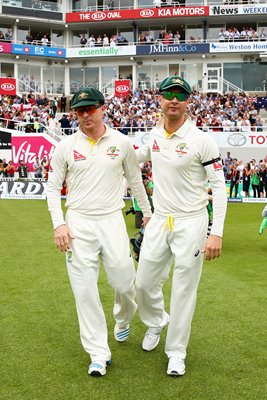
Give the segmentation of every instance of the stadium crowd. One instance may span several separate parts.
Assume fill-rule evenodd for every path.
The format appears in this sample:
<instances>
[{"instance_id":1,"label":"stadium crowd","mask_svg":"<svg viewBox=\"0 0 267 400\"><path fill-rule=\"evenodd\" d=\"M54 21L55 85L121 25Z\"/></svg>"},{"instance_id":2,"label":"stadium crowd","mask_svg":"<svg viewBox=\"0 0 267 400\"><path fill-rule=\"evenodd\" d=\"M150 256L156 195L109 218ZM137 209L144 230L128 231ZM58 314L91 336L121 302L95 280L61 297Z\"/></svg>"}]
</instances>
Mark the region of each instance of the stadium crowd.
<instances>
[{"instance_id":1,"label":"stadium crowd","mask_svg":"<svg viewBox=\"0 0 267 400\"><path fill-rule=\"evenodd\" d=\"M205 130L212 129L217 132L226 131L237 131L246 132L250 130L260 132L262 131L264 123L257 108L256 98L250 98L243 93L237 94L232 93L226 94L210 94L193 91L187 113L199 128ZM27 132L42 132L46 129L60 133L61 129L63 133L70 134L78 127L77 115L71 110L66 114L66 98L64 94L61 98L50 99L47 95L41 96L30 93L21 97L0 97L0 120L2 127L6 126L11 129L25 130ZM161 116L161 110L159 102L159 92L155 90L145 90L137 89L126 97L120 97L106 96L106 107L105 122L112 127L117 128L124 134L133 133L139 131L143 132L153 127ZM58 120L57 111L64 112Z\"/></svg>"},{"instance_id":2,"label":"stadium crowd","mask_svg":"<svg viewBox=\"0 0 267 400\"><path fill-rule=\"evenodd\" d=\"M149 44L153 43L158 44L177 44L186 42L193 43L203 43L204 41L203 37L199 36L197 38L191 35L189 39L186 40L186 32L184 27L179 27L175 30L166 28L157 33L148 31L144 32L139 32L137 42L139 44ZM265 27L261 27L257 30L256 26L244 26L239 29L234 26L229 26L220 29L217 37L220 42L243 41L253 41L258 40L263 41L267 41L267 35ZM91 34L87 35L83 32L80 36L80 43L81 47L102 47L124 45L129 45L128 41L121 32L115 33L108 35L107 33L99 34ZM24 44L42 46L53 46L57 44L51 41L49 33L39 32L33 34L29 30L23 42ZM12 28L7 28L6 31L0 30L0 41L11 43L13 40ZM216 40L216 38L212 38L212 40Z\"/></svg>"},{"instance_id":3,"label":"stadium crowd","mask_svg":"<svg viewBox=\"0 0 267 400\"><path fill-rule=\"evenodd\" d=\"M30 93L21 97L17 96L13 98L6 96L0 97L0 124L4 127L30 132L42 132L47 129L48 131L62 133L69 135L75 131L78 125L78 120L74 111L66 112L67 100L64 93L60 99L55 98L51 99L46 95L36 95ZM206 130L211 129L216 132L227 131L231 132L238 131L245 132L249 130L261 132L264 123L256 107L255 98L250 98L243 93L237 94L232 93L226 94L210 94L193 91L187 113L199 129ZM159 92L155 90L143 90L137 89L127 97L120 97L106 96L106 112L103 120L110 126L118 129L125 135L139 131L143 132L153 127L161 117L161 110L159 100ZM229 155L223 162L223 166L226 180L230 182L230 197L238 195L239 185L243 185L242 189L247 197L249 196L249 188L252 184L254 197L267 197L267 156L262 160L249 160L244 162ZM15 172L11 161L1 160L0 167L0 176L11 177ZM42 169L43 177L47 177L47 164ZM30 171L24 171L27 176ZM59 113L60 117L56 118Z\"/></svg>"}]
</instances>

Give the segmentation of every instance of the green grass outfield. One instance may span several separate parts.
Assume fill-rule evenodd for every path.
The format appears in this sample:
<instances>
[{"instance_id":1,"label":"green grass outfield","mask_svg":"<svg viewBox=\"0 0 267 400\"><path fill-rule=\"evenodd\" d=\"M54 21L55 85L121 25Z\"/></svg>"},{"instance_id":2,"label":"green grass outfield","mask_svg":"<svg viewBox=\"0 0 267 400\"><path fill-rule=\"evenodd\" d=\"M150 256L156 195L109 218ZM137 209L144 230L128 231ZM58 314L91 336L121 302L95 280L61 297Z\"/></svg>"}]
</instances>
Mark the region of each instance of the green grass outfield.
<instances>
[{"instance_id":1,"label":"green grass outfield","mask_svg":"<svg viewBox=\"0 0 267 400\"><path fill-rule=\"evenodd\" d=\"M1 262L0 287L0 400L84 400L88 399L131 400L145 399L182 400L259 400L267 398L266 377L267 341L266 304L267 230L260 237L258 230L261 220L262 204L230 204L228 208L222 258L205 264L199 290L197 306L192 328L192 333L188 351L186 376L179 378L173 378L166 375L167 360L164 351L165 331L157 349L150 353L142 352L141 343L145 328L136 315L131 327L131 335L126 343L118 344L113 337L114 322L112 315L113 292L107 285L105 274L101 272L99 286L109 329L109 341L112 352L113 364L109 367L107 375L100 379L89 377L86 372L89 360L80 343L74 302L65 266L64 255L58 252L54 246L52 227L45 201L23 200L0 200L1 230L0 258ZM130 236L134 232L133 219L132 214L126 218ZM170 283L164 287L167 307L169 302Z\"/></svg>"}]
</instances>

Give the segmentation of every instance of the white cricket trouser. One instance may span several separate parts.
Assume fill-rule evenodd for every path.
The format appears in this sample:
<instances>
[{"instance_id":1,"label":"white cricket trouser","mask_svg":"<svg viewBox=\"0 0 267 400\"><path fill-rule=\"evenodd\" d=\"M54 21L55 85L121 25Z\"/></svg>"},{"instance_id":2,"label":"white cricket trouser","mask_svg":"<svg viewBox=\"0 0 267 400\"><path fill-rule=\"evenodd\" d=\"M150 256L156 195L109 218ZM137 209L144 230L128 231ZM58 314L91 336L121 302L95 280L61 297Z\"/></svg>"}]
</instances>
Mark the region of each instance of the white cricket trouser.
<instances>
[{"instance_id":1,"label":"white cricket trouser","mask_svg":"<svg viewBox=\"0 0 267 400\"><path fill-rule=\"evenodd\" d=\"M108 344L108 336L105 316L100 299L97 285L99 273L99 257L101 258L108 278L108 282L115 291L115 302L113 310L115 321L123 327L131 321L137 308L135 301L135 289L134 285L135 271L133 260L130 254L129 240L124 220L121 212L101 219L94 219L67 211L66 224L71 230L75 238L70 245L72 253L67 254L67 267L71 285L75 298L80 330L81 341L85 351L89 353L92 361L100 360L104 361L110 360L111 354Z\"/></svg>"},{"instance_id":2,"label":"white cricket trouser","mask_svg":"<svg viewBox=\"0 0 267 400\"><path fill-rule=\"evenodd\" d=\"M185 219L173 218L173 230L165 230L166 218L154 214L146 228L137 272L136 282L138 305L141 320L149 327L154 328L166 326L168 316L164 308L164 300L162 290L163 284L168 278L171 266L174 260L170 309L170 321L168 326L165 351L168 357L173 356L186 358L186 350L189 340L192 320L195 308L198 286L202 271L203 257L202 251L206 238L208 223L208 213Z\"/></svg>"}]
</instances>

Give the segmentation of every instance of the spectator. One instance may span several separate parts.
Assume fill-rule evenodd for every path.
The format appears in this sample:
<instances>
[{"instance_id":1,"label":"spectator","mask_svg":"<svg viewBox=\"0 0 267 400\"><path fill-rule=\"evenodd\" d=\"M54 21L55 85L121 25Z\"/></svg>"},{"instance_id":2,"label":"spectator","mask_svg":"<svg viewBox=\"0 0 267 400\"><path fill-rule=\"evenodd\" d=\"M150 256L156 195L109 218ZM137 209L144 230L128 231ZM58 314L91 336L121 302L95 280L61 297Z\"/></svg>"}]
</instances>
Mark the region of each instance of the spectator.
<instances>
[{"instance_id":1,"label":"spectator","mask_svg":"<svg viewBox=\"0 0 267 400\"><path fill-rule=\"evenodd\" d=\"M19 165L17 169L18 174L19 172L19 177L20 179L24 179L28 178L29 170L28 166L25 164L23 160L20 160Z\"/></svg>"},{"instance_id":2,"label":"spectator","mask_svg":"<svg viewBox=\"0 0 267 400\"><path fill-rule=\"evenodd\" d=\"M62 118L59 120L60 126L61 124L62 133L66 135L69 135L70 133L70 121L66 114L63 114Z\"/></svg>"},{"instance_id":3,"label":"spectator","mask_svg":"<svg viewBox=\"0 0 267 400\"><path fill-rule=\"evenodd\" d=\"M62 97L60 99L60 110L61 112L65 112L66 110L66 105L67 99L65 95L65 93L63 93Z\"/></svg>"},{"instance_id":4,"label":"spectator","mask_svg":"<svg viewBox=\"0 0 267 400\"><path fill-rule=\"evenodd\" d=\"M56 119L54 114L52 114L52 115L48 117L47 124L48 128L50 132L57 133L59 131L60 127L60 125L57 119Z\"/></svg>"},{"instance_id":5,"label":"spectator","mask_svg":"<svg viewBox=\"0 0 267 400\"><path fill-rule=\"evenodd\" d=\"M147 32L145 38L146 43L152 43L153 42L153 38L150 33L151 32Z\"/></svg>"},{"instance_id":6,"label":"spectator","mask_svg":"<svg viewBox=\"0 0 267 400\"><path fill-rule=\"evenodd\" d=\"M153 4L156 8L160 8L161 6L161 0L153 0Z\"/></svg>"},{"instance_id":7,"label":"spectator","mask_svg":"<svg viewBox=\"0 0 267 400\"><path fill-rule=\"evenodd\" d=\"M128 44L128 42L124 36L119 32L117 36L117 44L120 45Z\"/></svg>"},{"instance_id":8,"label":"spectator","mask_svg":"<svg viewBox=\"0 0 267 400\"><path fill-rule=\"evenodd\" d=\"M98 35L98 36L96 40L95 46L100 47L104 46L103 45L103 41L101 35Z\"/></svg>"},{"instance_id":9,"label":"spectator","mask_svg":"<svg viewBox=\"0 0 267 400\"><path fill-rule=\"evenodd\" d=\"M8 168L8 162L7 164L5 157L2 161L2 172L4 177L8 177L7 166Z\"/></svg>"},{"instance_id":10,"label":"spectator","mask_svg":"<svg viewBox=\"0 0 267 400\"><path fill-rule=\"evenodd\" d=\"M49 41L47 35L44 34L43 38L41 40L41 45L44 46L48 46L49 45Z\"/></svg>"},{"instance_id":11,"label":"spectator","mask_svg":"<svg viewBox=\"0 0 267 400\"><path fill-rule=\"evenodd\" d=\"M45 157L44 157L41 163L42 165L43 176L46 181L48 180L48 177L50 169L50 164L49 160Z\"/></svg>"},{"instance_id":12,"label":"spectator","mask_svg":"<svg viewBox=\"0 0 267 400\"><path fill-rule=\"evenodd\" d=\"M36 157L35 162L33 165L34 177L37 179L42 178L42 166L40 162L39 157Z\"/></svg>"},{"instance_id":13,"label":"spectator","mask_svg":"<svg viewBox=\"0 0 267 400\"><path fill-rule=\"evenodd\" d=\"M233 189L235 189L235 198L236 198L238 194L238 190L240 178L240 170L238 170L237 166L237 162L234 162L230 169L230 199L232 196Z\"/></svg>"},{"instance_id":14,"label":"spectator","mask_svg":"<svg viewBox=\"0 0 267 400\"><path fill-rule=\"evenodd\" d=\"M231 165L233 162L233 157L232 159L231 154L228 150L227 153L227 155L224 161L225 164L228 163Z\"/></svg>"},{"instance_id":15,"label":"spectator","mask_svg":"<svg viewBox=\"0 0 267 400\"><path fill-rule=\"evenodd\" d=\"M129 134L134 133L138 131L138 125L134 117L132 116L130 116L129 120L126 125L126 126L128 133Z\"/></svg>"},{"instance_id":16,"label":"spectator","mask_svg":"<svg viewBox=\"0 0 267 400\"><path fill-rule=\"evenodd\" d=\"M180 31L176 31L173 38L173 43L175 44L179 44L180 42L181 36L179 32Z\"/></svg>"},{"instance_id":17,"label":"spectator","mask_svg":"<svg viewBox=\"0 0 267 400\"><path fill-rule=\"evenodd\" d=\"M110 10L114 10L114 0L109 0L108 5L108 9Z\"/></svg>"},{"instance_id":18,"label":"spectator","mask_svg":"<svg viewBox=\"0 0 267 400\"><path fill-rule=\"evenodd\" d=\"M110 47L113 47L117 45L117 40L115 35L113 35L110 39Z\"/></svg>"},{"instance_id":19,"label":"spectator","mask_svg":"<svg viewBox=\"0 0 267 400\"><path fill-rule=\"evenodd\" d=\"M87 43L86 46L89 47L95 47L95 43L96 41L94 35L92 34L89 38Z\"/></svg>"},{"instance_id":20,"label":"spectator","mask_svg":"<svg viewBox=\"0 0 267 400\"><path fill-rule=\"evenodd\" d=\"M257 115L256 120L256 126L257 132L262 132L263 130L263 121L260 115Z\"/></svg>"},{"instance_id":21,"label":"spectator","mask_svg":"<svg viewBox=\"0 0 267 400\"><path fill-rule=\"evenodd\" d=\"M259 173L260 182L259 187L260 197L263 198L264 196L264 191L266 179L266 175L267 169L266 171L266 166L265 162L262 161L260 162Z\"/></svg>"},{"instance_id":22,"label":"spectator","mask_svg":"<svg viewBox=\"0 0 267 400\"><path fill-rule=\"evenodd\" d=\"M5 37L2 31L0 31L0 41L4 41L5 39Z\"/></svg>"},{"instance_id":23,"label":"spectator","mask_svg":"<svg viewBox=\"0 0 267 400\"><path fill-rule=\"evenodd\" d=\"M109 39L107 35L105 33L103 36L103 46L107 47L108 45L109 47Z\"/></svg>"},{"instance_id":24,"label":"spectator","mask_svg":"<svg viewBox=\"0 0 267 400\"><path fill-rule=\"evenodd\" d=\"M250 163L246 163L245 168L244 167L242 176L243 186L243 192L245 193L245 197L249 197L250 180L251 178L251 168Z\"/></svg>"},{"instance_id":25,"label":"spectator","mask_svg":"<svg viewBox=\"0 0 267 400\"><path fill-rule=\"evenodd\" d=\"M145 44L146 43L146 39L143 33L140 33L139 36L138 42L141 44Z\"/></svg>"},{"instance_id":26,"label":"spectator","mask_svg":"<svg viewBox=\"0 0 267 400\"><path fill-rule=\"evenodd\" d=\"M5 36L5 41L11 43L13 38L12 30L9 28L6 33Z\"/></svg>"},{"instance_id":27,"label":"spectator","mask_svg":"<svg viewBox=\"0 0 267 400\"><path fill-rule=\"evenodd\" d=\"M225 40L225 33L224 28L221 28L219 34L219 42L224 42Z\"/></svg>"},{"instance_id":28,"label":"spectator","mask_svg":"<svg viewBox=\"0 0 267 400\"><path fill-rule=\"evenodd\" d=\"M85 34L82 34L80 40L81 47L85 47L87 43L87 38L86 40Z\"/></svg>"},{"instance_id":29,"label":"spectator","mask_svg":"<svg viewBox=\"0 0 267 400\"><path fill-rule=\"evenodd\" d=\"M9 160L8 165L6 168L7 173L7 177L14 178L14 175L16 170L15 166L11 160L10 162Z\"/></svg>"},{"instance_id":30,"label":"spectator","mask_svg":"<svg viewBox=\"0 0 267 400\"><path fill-rule=\"evenodd\" d=\"M239 39L242 40L247 40L247 31L245 27L243 27L241 32L240 33Z\"/></svg>"},{"instance_id":31,"label":"spectator","mask_svg":"<svg viewBox=\"0 0 267 400\"><path fill-rule=\"evenodd\" d=\"M265 27L261 28L261 30L259 34L259 39L262 41L266 40L267 35L266 34L265 28L263 28Z\"/></svg>"},{"instance_id":32,"label":"spectator","mask_svg":"<svg viewBox=\"0 0 267 400\"><path fill-rule=\"evenodd\" d=\"M57 110L58 103L57 98L57 97L54 97L53 101L52 102L52 110L55 117Z\"/></svg>"},{"instance_id":33,"label":"spectator","mask_svg":"<svg viewBox=\"0 0 267 400\"><path fill-rule=\"evenodd\" d=\"M255 165L252 169L251 176L251 183L253 191L253 197L255 198L260 197L260 183L259 168L256 166Z\"/></svg>"}]
</instances>

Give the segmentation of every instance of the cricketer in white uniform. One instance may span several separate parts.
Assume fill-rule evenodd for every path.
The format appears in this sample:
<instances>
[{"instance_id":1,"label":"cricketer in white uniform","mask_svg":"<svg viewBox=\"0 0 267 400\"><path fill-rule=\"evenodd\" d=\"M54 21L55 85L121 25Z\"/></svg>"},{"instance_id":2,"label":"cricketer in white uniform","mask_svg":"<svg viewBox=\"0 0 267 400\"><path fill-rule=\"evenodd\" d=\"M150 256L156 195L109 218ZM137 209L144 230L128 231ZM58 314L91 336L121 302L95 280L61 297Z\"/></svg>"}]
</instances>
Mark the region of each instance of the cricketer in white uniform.
<instances>
[{"instance_id":1,"label":"cricketer in white uniform","mask_svg":"<svg viewBox=\"0 0 267 400\"><path fill-rule=\"evenodd\" d=\"M168 324L165 352L169 358L167 374L177 376L185 374L186 349L189 341L191 325L195 307L198 286L201 274L204 254L207 261L221 255L223 227L226 212L227 202L225 183L217 145L210 136L194 126L185 114L191 89L187 82L176 76L170 76L161 83L160 88L163 117L150 133L148 144L137 151L139 162L152 161L154 188L153 197L154 213L146 228L141 250L136 282L138 306L141 319L148 328L142 344L143 350L152 351L159 344L161 330ZM165 311L162 287L168 277L172 263L174 263L170 308L170 315ZM208 180L211 186L213 195L213 223L210 236L206 241L208 222L207 203L208 205L207 186Z\"/></svg>"},{"instance_id":2,"label":"cricketer in white uniform","mask_svg":"<svg viewBox=\"0 0 267 400\"><path fill-rule=\"evenodd\" d=\"M66 252L67 268L76 303L82 345L91 358L88 374L99 377L106 373L106 367L111 359L106 322L98 290L99 256L102 260L110 285L115 289L115 302L113 311L116 323L114 333L116 340L123 343L129 336L129 324L136 311L134 280L135 280L135 268L130 252L129 241L123 216L121 210L124 205L122 194L123 187L122 180L124 174L144 213L144 225L150 220L151 210L142 181L140 168L133 147L128 138L103 123L103 116L105 108L103 95L96 89L88 87L79 89L72 98L71 105L77 112L79 121L79 130L74 134L62 140L57 146L52 159L47 188L47 200L53 223L56 244L59 249ZM61 206L61 189L65 179L67 187L66 211L66 223Z\"/></svg>"}]
</instances>

